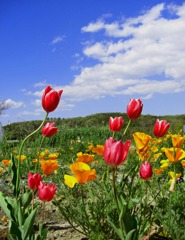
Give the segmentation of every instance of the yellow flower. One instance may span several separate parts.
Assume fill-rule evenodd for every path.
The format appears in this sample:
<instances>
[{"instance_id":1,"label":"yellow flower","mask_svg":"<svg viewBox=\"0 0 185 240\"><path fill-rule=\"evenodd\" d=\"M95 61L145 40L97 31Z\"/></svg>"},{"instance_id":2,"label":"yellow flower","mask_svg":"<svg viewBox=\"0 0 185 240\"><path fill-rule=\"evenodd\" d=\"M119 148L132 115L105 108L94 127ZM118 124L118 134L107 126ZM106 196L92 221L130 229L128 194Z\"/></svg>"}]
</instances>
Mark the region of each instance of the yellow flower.
<instances>
[{"instance_id":1,"label":"yellow flower","mask_svg":"<svg viewBox=\"0 0 185 240\"><path fill-rule=\"evenodd\" d=\"M76 162L80 162L89 163L93 161L94 159L94 155L86 154L82 154L82 152L78 152L77 155L78 158L77 158Z\"/></svg>"},{"instance_id":2,"label":"yellow flower","mask_svg":"<svg viewBox=\"0 0 185 240\"><path fill-rule=\"evenodd\" d=\"M145 161L149 158L150 154L150 148L149 144L152 139L152 137L151 136L141 132L137 132L133 134L134 139L136 146L137 150L137 154L138 154L141 160L142 161L144 162Z\"/></svg>"},{"instance_id":3,"label":"yellow flower","mask_svg":"<svg viewBox=\"0 0 185 240\"><path fill-rule=\"evenodd\" d=\"M52 174L53 172L59 168L59 165L57 160L42 160L40 161L41 169L46 176L48 176Z\"/></svg>"},{"instance_id":4,"label":"yellow flower","mask_svg":"<svg viewBox=\"0 0 185 240\"><path fill-rule=\"evenodd\" d=\"M44 150L43 152L40 152L39 155L39 159L44 159L45 154Z\"/></svg>"},{"instance_id":5,"label":"yellow flower","mask_svg":"<svg viewBox=\"0 0 185 240\"><path fill-rule=\"evenodd\" d=\"M21 163L23 161L27 158L26 155L21 155L20 158ZM16 158L16 160L19 160L19 155L17 155Z\"/></svg>"},{"instance_id":6,"label":"yellow flower","mask_svg":"<svg viewBox=\"0 0 185 240\"><path fill-rule=\"evenodd\" d=\"M152 138L151 136L141 132L137 132L133 134L134 139L136 146L137 149L140 150L146 148L146 145L147 147Z\"/></svg>"},{"instance_id":7,"label":"yellow flower","mask_svg":"<svg viewBox=\"0 0 185 240\"><path fill-rule=\"evenodd\" d=\"M12 160L4 160L6 159L2 160L2 164L7 167L8 166L10 165L11 161Z\"/></svg>"},{"instance_id":8,"label":"yellow flower","mask_svg":"<svg viewBox=\"0 0 185 240\"><path fill-rule=\"evenodd\" d=\"M13 154L17 154L17 150L13 150L12 152Z\"/></svg>"},{"instance_id":9,"label":"yellow flower","mask_svg":"<svg viewBox=\"0 0 185 240\"><path fill-rule=\"evenodd\" d=\"M179 161L177 160L183 160L181 159L185 158L185 151L184 151L180 148L162 148L161 150L164 152L170 163L175 163Z\"/></svg>"},{"instance_id":10,"label":"yellow flower","mask_svg":"<svg viewBox=\"0 0 185 240\"><path fill-rule=\"evenodd\" d=\"M65 174L64 176L65 184L71 188L73 188L76 183L83 184L89 181L95 180L97 176L96 175L96 171L95 169L91 169L88 164L87 164L83 162L76 162L71 165L70 164L70 169L74 176L72 176Z\"/></svg>"},{"instance_id":11,"label":"yellow flower","mask_svg":"<svg viewBox=\"0 0 185 240\"><path fill-rule=\"evenodd\" d=\"M37 163L38 161L38 159L36 158L32 160L33 163Z\"/></svg>"},{"instance_id":12,"label":"yellow flower","mask_svg":"<svg viewBox=\"0 0 185 240\"><path fill-rule=\"evenodd\" d=\"M181 173L177 173L175 176L175 173L172 171L171 171L168 173L171 178L169 182L171 183L174 178L178 179L179 178L181 177Z\"/></svg>"},{"instance_id":13,"label":"yellow flower","mask_svg":"<svg viewBox=\"0 0 185 240\"><path fill-rule=\"evenodd\" d=\"M48 155L49 155L50 151L47 149L45 149L45 154Z\"/></svg>"},{"instance_id":14,"label":"yellow flower","mask_svg":"<svg viewBox=\"0 0 185 240\"><path fill-rule=\"evenodd\" d=\"M97 154L101 157L105 156L104 155L104 146L102 145L97 144L96 146L91 148L91 150L92 152Z\"/></svg>"},{"instance_id":15,"label":"yellow flower","mask_svg":"<svg viewBox=\"0 0 185 240\"><path fill-rule=\"evenodd\" d=\"M54 160L58 158L59 154L60 153L51 153L53 154L49 154L48 157L50 160Z\"/></svg>"},{"instance_id":16,"label":"yellow flower","mask_svg":"<svg viewBox=\"0 0 185 240\"><path fill-rule=\"evenodd\" d=\"M160 163L163 164L159 167L162 168L160 169L167 170L169 165L169 160L168 159L166 160L161 160Z\"/></svg>"},{"instance_id":17,"label":"yellow flower","mask_svg":"<svg viewBox=\"0 0 185 240\"><path fill-rule=\"evenodd\" d=\"M185 139L185 136L182 137L182 136L178 134L175 134L170 137L172 137L172 141L173 147L178 148L180 148L182 145Z\"/></svg>"},{"instance_id":18,"label":"yellow flower","mask_svg":"<svg viewBox=\"0 0 185 240\"><path fill-rule=\"evenodd\" d=\"M0 173L3 172L3 168L0 167Z\"/></svg>"}]
</instances>

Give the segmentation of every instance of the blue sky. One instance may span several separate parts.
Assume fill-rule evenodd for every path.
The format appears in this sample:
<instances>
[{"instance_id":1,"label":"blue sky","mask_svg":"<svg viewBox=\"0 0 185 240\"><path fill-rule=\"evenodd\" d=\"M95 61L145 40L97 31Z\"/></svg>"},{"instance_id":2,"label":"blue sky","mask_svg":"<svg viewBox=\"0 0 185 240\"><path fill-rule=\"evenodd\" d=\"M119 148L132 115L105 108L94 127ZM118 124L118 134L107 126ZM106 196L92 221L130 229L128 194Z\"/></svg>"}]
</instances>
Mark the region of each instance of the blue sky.
<instances>
[{"instance_id":1,"label":"blue sky","mask_svg":"<svg viewBox=\"0 0 185 240\"><path fill-rule=\"evenodd\" d=\"M0 123L5 124L14 122L41 119L45 114L41 105L42 90L48 85L56 89L63 89L60 105L49 117L56 117L65 118L83 116L101 112L125 112L130 98L141 98L144 104L143 113L160 116L172 114L185 114L185 108L184 104L185 92L185 2L181 1L137 0L46 0L34 0L30 1L16 0L0 0L0 7L0 102L4 102L10 107L0 115Z\"/></svg>"}]
</instances>

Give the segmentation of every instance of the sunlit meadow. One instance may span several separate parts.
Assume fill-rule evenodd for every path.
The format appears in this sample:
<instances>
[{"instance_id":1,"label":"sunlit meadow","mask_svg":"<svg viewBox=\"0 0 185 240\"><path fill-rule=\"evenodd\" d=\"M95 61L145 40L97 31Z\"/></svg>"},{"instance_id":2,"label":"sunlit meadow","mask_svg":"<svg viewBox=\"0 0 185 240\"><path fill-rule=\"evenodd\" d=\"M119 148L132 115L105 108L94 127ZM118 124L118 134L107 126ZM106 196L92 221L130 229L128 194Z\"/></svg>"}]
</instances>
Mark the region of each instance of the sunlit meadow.
<instances>
[{"instance_id":1,"label":"sunlit meadow","mask_svg":"<svg viewBox=\"0 0 185 240\"><path fill-rule=\"evenodd\" d=\"M66 220L70 226L92 240L118 240L139 240L162 239L185 240L185 203L184 199L185 187L184 179L185 157L185 136L180 127L178 132L172 133L170 129L170 123L163 119L156 119L153 125L152 134L145 133L138 128L137 131L132 132L132 125L140 118L144 106L141 99L130 99L125 107L127 119L122 116L110 117L106 127L100 129L90 128L72 129L66 132L64 127L48 121L48 114L56 109L63 94L63 90L56 91L49 86L44 91L42 98L42 106L47 114L40 126L15 145L7 146L5 138L1 143L0 170L1 177L0 194L0 202L2 221L8 222L8 229L6 239L31 240L47 239L48 229L45 217L47 204L51 203L57 210L59 218ZM127 131L131 132L131 137L127 140Z\"/></svg>"}]
</instances>

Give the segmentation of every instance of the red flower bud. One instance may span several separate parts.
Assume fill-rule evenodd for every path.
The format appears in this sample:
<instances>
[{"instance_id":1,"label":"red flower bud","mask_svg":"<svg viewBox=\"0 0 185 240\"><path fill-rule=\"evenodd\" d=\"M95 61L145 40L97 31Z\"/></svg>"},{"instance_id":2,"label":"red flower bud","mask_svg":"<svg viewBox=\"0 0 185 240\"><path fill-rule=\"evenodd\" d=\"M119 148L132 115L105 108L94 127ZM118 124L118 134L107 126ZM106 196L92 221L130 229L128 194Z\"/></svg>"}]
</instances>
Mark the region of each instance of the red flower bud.
<instances>
[{"instance_id":1,"label":"red flower bud","mask_svg":"<svg viewBox=\"0 0 185 240\"><path fill-rule=\"evenodd\" d=\"M39 199L45 202L47 201L51 201L53 198L56 192L56 188L54 183L48 184L42 183L44 182L40 182L39 186L38 187L38 195Z\"/></svg>"},{"instance_id":2,"label":"red flower bud","mask_svg":"<svg viewBox=\"0 0 185 240\"><path fill-rule=\"evenodd\" d=\"M141 164L139 174L140 172L140 177L145 180L149 179L151 178L153 173L152 170L152 166L149 162L145 162Z\"/></svg>"},{"instance_id":3,"label":"red flower bud","mask_svg":"<svg viewBox=\"0 0 185 240\"><path fill-rule=\"evenodd\" d=\"M121 129L123 125L123 121L124 123L123 118L124 117L116 117L114 118L110 117L109 122L109 129L114 132L119 132Z\"/></svg>"},{"instance_id":4,"label":"red flower bud","mask_svg":"<svg viewBox=\"0 0 185 240\"><path fill-rule=\"evenodd\" d=\"M131 142L132 141L128 140L124 143L121 141L117 141L111 137L108 139L107 139L104 145L104 159L106 163L112 167L115 167L119 165L126 160L131 143Z\"/></svg>"},{"instance_id":5,"label":"red flower bud","mask_svg":"<svg viewBox=\"0 0 185 240\"><path fill-rule=\"evenodd\" d=\"M44 91L42 98L42 105L44 110L49 113L50 112L54 111L57 107L59 103L61 95L63 91L64 90L59 90L58 92L54 90L49 86L47 86Z\"/></svg>"},{"instance_id":6,"label":"red flower bud","mask_svg":"<svg viewBox=\"0 0 185 240\"><path fill-rule=\"evenodd\" d=\"M130 99L129 103L127 107L127 112L128 118L132 120L136 120L140 115L142 111L143 105L142 101L139 99Z\"/></svg>"},{"instance_id":7,"label":"red flower bud","mask_svg":"<svg viewBox=\"0 0 185 240\"><path fill-rule=\"evenodd\" d=\"M170 126L170 122L169 124L166 120L161 120L161 121L158 119L157 119L155 124L154 127L154 135L157 137L163 137L167 132Z\"/></svg>"},{"instance_id":8,"label":"red flower bud","mask_svg":"<svg viewBox=\"0 0 185 240\"><path fill-rule=\"evenodd\" d=\"M56 126L55 128L55 123L53 122L51 123L46 123L44 127L42 129L42 134L46 137L51 137L57 133L58 132L58 128Z\"/></svg>"},{"instance_id":9,"label":"red flower bud","mask_svg":"<svg viewBox=\"0 0 185 240\"><path fill-rule=\"evenodd\" d=\"M42 178L40 174L38 173L33 174L33 176L29 171L28 174L28 185L30 189L35 190L37 189L39 185L42 180Z\"/></svg>"}]
</instances>

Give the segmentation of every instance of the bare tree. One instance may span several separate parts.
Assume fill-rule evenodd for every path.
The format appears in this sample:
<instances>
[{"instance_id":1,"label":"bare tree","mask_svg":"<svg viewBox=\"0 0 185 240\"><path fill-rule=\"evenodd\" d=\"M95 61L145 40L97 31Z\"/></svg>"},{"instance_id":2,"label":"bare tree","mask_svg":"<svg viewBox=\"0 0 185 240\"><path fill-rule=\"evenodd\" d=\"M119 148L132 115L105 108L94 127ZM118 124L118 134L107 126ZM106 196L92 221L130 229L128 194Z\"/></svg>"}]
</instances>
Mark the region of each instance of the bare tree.
<instances>
[{"instance_id":1,"label":"bare tree","mask_svg":"<svg viewBox=\"0 0 185 240\"><path fill-rule=\"evenodd\" d=\"M0 115L3 113L1 112L9 108L9 105L5 102L7 101L2 101L4 102L0 102Z\"/></svg>"}]
</instances>

